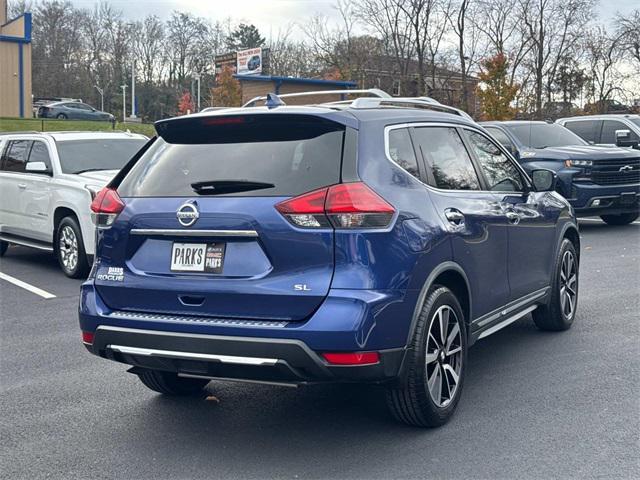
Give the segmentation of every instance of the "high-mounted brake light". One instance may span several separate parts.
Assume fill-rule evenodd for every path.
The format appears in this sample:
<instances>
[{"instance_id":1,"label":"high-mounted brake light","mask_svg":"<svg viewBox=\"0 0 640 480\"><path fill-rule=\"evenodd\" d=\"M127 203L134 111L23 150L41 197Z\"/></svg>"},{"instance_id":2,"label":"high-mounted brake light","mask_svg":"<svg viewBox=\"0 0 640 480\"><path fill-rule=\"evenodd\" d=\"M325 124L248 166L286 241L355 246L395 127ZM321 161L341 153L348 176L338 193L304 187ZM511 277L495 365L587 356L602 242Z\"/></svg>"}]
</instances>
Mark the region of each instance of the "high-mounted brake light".
<instances>
[{"instance_id":1,"label":"high-mounted brake light","mask_svg":"<svg viewBox=\"0 0 640 480\"><path fill-rule=\"evenodd\" d=\"M244 117L226 117L212 117L204 118L202 122L203 124L208 126L217 125L244 124L246 121Z\"/></svg>"},{"instance_id":2,"label":"high-mounted brake light","mask_svg":"<svg viewBox=\"0 0 640 480\"><path fill-rule=\"evenodd\" d=\"M105 187L97 194L91 204L90 208L92 212L92 218L96 226L100 228L109 228L113 223L120 212L124 209L125 205L119 196L116 190L112 188Z\"/></svg>"},{"instance_id":3,"label":"high-mounted brake light","mask_svg":"<svg viewBox=\"0 0 640 480\"><path fill-rule=\"evenodd\" d=\"M365 184L361 182L354 182L334 185L309 192L277 204L275 208L296 226L307 228L325 228L331 225L338 229L355 228L383 228L389 225L395 212L394 208Z\"/></svg>"},{"instance_id":4,"label":"high-mounted brake light","mask_svg":"<svg viewBox=\"0 0 640 480\"><path fill-rule=\"evenodd\" d=\"M367 365L379 363L379 352L337 352L335 353L323 353L322 356L329 364L336 365Z\"/></svg>"}]
</instances>

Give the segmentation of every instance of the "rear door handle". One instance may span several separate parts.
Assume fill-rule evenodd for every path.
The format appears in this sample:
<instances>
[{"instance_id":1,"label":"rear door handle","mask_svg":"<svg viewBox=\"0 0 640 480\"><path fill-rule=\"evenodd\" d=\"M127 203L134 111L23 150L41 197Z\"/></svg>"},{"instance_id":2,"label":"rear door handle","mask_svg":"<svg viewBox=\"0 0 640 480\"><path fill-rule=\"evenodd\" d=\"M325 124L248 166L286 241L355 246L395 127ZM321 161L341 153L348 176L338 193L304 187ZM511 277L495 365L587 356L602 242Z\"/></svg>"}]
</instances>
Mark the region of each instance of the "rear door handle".
<instances>
[{"instance_id":1,"label":"rear door handle","mask_svg":"<svg viewBox=\"0 0 640 480\"><path fill-rule=\"evenodd\" d=\"M464 214L458 210L454 208L447 208L445 211L445 216L450 223L460 227L464 222Z\"/></svg>"},{"instance_id":2,"label":"rear door handle","mask_svg":"<svg viewBox=\"0 0 640 480\"><path fill-rule=\"evenodd\" d=\"M21 183L19 185L18 183L18 188L22 190L26 189L28 185Z\"/></svg>"},{"instance_id":3,"label":"rear door handle","mask_svg":"<svg viewBox=\"0 0 640 480\"><path fill-rule=\"evenodd\" d=\"M506 216L509 222L509 223L514 224L514 225L519 223L520 219L521 218L519 214L515 212L509 211L510 212L506 212Z\"/></svg>"}]
</instances>

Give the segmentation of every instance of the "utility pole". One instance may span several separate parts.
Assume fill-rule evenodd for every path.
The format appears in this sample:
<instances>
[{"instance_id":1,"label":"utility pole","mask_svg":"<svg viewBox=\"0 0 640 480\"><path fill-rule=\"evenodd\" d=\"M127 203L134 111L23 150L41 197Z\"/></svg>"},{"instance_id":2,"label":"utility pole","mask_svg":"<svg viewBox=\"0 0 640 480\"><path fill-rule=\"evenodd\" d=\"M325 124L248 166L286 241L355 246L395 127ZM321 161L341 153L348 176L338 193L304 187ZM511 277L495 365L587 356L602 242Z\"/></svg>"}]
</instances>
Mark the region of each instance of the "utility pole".
<instances>
[{"instance_id":1,"label":"utility pole","mask_svg":"<svg viewBox=\"0 0 640 480\"><path fill-rule=\"evenodd\" d=\"M197 85L197 112L200 112L201 104L201 97L200 82L201 78L200 74L198 74L196 75Z\"/></svg>"},{"instance_id":2,"label":"utility pole","mask_svg":"<svg viewBox=\"0 0 640 480\"><path fill-rule=\"evenodd\" d=\"M95 85L96 90L98 91L101 97L101 111L104 111L104 90L97 85Z\"/></svg>"},{"instance_id":3,"label":"utility pole","mask_svg":"<svg viewBox=\"0 0 640 480\"><path fill-rule=\"evenodd\" d=\"M123 98L123 124L126 120L126 90L127 86L125 85L121 85L122 92Z\"/></svg>"},{"instance_id":4,"label":"utility pole","mask_svg":"<svg viewBox=\"0 0 640 480\"><path fill-rule=\"evenodd\" d=\"M135 96L135 61L134 59L132 63L131 82L131 118L136 118Z\"/></svg>"}]
</instances>

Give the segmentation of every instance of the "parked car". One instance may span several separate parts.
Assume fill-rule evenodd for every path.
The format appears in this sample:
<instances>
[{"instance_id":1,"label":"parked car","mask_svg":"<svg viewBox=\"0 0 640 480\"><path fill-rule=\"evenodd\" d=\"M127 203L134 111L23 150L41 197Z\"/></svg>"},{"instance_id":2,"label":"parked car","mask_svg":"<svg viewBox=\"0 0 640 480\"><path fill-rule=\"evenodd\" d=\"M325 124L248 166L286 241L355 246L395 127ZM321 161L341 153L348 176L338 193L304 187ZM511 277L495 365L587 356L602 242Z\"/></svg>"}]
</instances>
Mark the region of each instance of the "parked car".
<instances>
[{"instance_id":1,"label":"parked car","mask_svg":"<svg viewBox=\"0 0 640 480\"><path fill-rule=\"evenodd\" d=\"M607 223L613 225L624 225L632 222L639 217L640 179L640 153L629 149L613 147L607 148L589 145L586 141L558 123L522 121L510 121L506 122L486 122L482 125L513 155L528 172L541 168L552 169L558 176L557 191L570 201L578 217L599 216Z\"/></svg>"},{"instance_id":2,"label":"parked car","mask_svg":"<svg viewBox=\"0 0 640 480\"><path fill-rule=\"evenodd\" d=\"M545 102L543 109L545 117L549 117L556 118L559 116L576 114L579 110L578 106L574 103L570 102L558 101L552 102Z\"/></svg>"},{"instance_id":3,"label":"parked car","mask_svg":"<svg viewBox=\"0 0 640 480\"><path fill-rule=\"evenodd\" d=\"M606 146L630 147L636 149L640 149L640 115L627 114L623 115L608 114L600 115L570 117L558 119L557 122L570 130L589 143Z\"/></svg>"},{"instance_id":4,"label":"parked car","mask_svg":"<svg viewBox=\"0 0 640 480\"><path fill-rule=\"evenodd\" d=\"M247 65L247 69L251 71L255 70L260 67L261 63L261 60L259 55L254 55L248 60Z\"/></svg>"},{"instance_id":5,"label":"parked car","mask_svg":"<svg viewBox=\"0 0 640 480\"><path fill-rule=\"evenodd\" d=\"M104 132L42 133L28 133L0 134L0 256L4 255L10 244L21 245L54 252L64 273L71 278L79 278L87 275L94 252L94 227L91 220L89 207L96 194L147 141L145 136L125 133Z\"/></svg>"},{"instance_id":6,"label":"parked car","mask_svg":"<svg viewBox=\"0 0 640 480\"><path fill-rule=\"evenodd\" d=\"M70 101L72 102L55 102L38 108L38 118L45 118L68 119L79 120L108 121L114 121L115 117L109 113L97 110L86 103Z\"/></svg>"},{"instance_id":7,"label":"parked car","mask_svg":"<svg viewBox=\"0 0 640 480\"><path fill-rule=\"evenodd\" d=\"M364 382L385 384L389 407L398 420L417 426L438 426L449 420L460 398L467 367L467 350L472 344L530 313L539 329L566 330L573 324L577 305L580 240L576 221L568 202L554 191L555 173L545 169L533 170L531 179L486 132L461 111L422 99L361 98L349 103L290 108L272 94L264 107L229 109L156 122L159 138L138 158L129 163L94 200L92 207L98 222L96 268L81 289L79 318L83 342L92 354L128 364L146 387L163 394L184 395L199 393L212 377L294 385L321 382Z\"/></svg>"},{"instance_id":8,"label":"parked car","mask_svg":"<svg viewBox=\"0 0 640 480\"><path fill-rule=\"evenodd\" d=\"M616 113L620 114L631 113L631 108L614 99L609 99L607 100L603 100L592 103L589 103L584 106L584 110L586 113L599 114Z\"/></svg>"}]
</instances>

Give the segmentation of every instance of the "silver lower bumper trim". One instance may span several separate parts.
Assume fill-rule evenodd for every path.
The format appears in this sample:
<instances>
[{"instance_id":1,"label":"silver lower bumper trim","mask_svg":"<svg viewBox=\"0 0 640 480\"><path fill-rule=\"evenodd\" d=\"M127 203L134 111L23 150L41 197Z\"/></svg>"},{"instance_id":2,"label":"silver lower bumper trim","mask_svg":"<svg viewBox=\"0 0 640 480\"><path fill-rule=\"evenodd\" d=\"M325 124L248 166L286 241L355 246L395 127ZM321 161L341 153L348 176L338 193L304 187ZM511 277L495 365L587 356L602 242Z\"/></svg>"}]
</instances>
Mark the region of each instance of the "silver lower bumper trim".
<instances>
[{"instance_id":1,"label":"silver lower bumper trim","mask_svg":"<svg viewBox=\"0 0 640 480\"><path fill-rule=\"evenodd\" d=\"M230 364L262 366L272 366L277 364L279 359L269 358L231 356L226 355L210 354L151 349L117 345L109 345L107 348L113 351L126 354L152 357L156 357L200 361L213 361Z\"/></svg>"}]
</instances>

